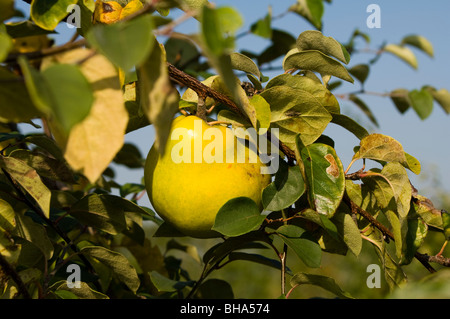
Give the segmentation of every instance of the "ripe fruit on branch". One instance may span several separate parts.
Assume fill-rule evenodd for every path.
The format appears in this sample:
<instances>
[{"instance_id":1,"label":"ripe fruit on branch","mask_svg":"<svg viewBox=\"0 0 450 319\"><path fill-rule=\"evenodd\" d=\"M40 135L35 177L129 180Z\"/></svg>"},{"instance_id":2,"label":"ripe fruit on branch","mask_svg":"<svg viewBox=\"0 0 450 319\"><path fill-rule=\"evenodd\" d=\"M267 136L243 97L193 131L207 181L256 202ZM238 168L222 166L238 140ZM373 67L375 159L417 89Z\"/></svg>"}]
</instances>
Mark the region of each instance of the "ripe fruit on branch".
<instances>
[{"instance_id":1,"label":"ripe fruit on branch","mask_svg":"<svg viewBox=\"0 0 450 319\"><path fill-rule=\"evenodd\" d=\"M196 116L180 116L173 121L169 139L162 157L153 145L148 155L145 166L145 183L149 198L156 212L168 223L186 235L201 238L205 238L219 236L217 232L211 230L219 209L228 201L236 197L249 197L260 206L262 190L269 184L271 178L270 174L261 174L262 169L265 165L253 150L238 141L229 128L219 125L211 126Z\"/></svg>"}]
</instances>

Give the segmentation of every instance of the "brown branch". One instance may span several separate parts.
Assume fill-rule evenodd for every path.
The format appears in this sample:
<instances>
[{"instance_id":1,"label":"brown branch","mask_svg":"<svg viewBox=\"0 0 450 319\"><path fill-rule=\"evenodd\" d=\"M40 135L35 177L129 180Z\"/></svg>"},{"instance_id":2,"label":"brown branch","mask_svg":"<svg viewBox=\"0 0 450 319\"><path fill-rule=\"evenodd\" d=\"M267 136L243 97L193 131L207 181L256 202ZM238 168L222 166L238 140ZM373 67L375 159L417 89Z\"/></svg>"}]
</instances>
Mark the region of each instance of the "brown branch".
<instances>
[{"instance_id":1,"label":"brown branch","mask_svg":"<svg viewBox=\"0 0 450 319\"><path fill-rule=\"evenodd\" d=\"M351 207L352 212L356 213L362 216L366 219L375 227L381 231L385 239L390 240L394 240L394 237L391 231L378 221L369 213L360 207L356 204L349 198L346 193L344 196L344 202ZM436 262L442 258L432 258L429 256L416 252L414 256L430 273L435 273L436 271L428 262ZM436 257L435 255L431 257Z\"/></svg>"}]
</instances>

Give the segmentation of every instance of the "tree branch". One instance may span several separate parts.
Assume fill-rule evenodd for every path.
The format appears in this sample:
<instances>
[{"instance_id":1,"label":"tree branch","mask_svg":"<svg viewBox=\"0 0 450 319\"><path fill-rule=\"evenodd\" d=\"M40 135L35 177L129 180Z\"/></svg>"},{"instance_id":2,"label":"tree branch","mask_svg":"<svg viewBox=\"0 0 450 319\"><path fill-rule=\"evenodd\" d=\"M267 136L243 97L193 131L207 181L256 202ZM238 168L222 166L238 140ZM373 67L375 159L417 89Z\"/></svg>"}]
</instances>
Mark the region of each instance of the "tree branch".
<instances>
[{"instance_id":1,"label":"tree branch","mask_svg":"<svg viewBox=\"0 0 450 319\"><path fill-rule=\"evenodd\" d=\"M350 207L352 211L362 216L370 222L371 224L382 232L383 236L389 240L393 240L394 242L394 237L391 231L378 221L369 213L360 207L356 204L349 198L346 193L344 196L344 201ZM429 256L416 252L414 256L430 273L435 273L436 271L428 262L435 262L442 259L440 258L430 258ZM435 257L437 256L432 256ZM450 267L450 262L449 265Z\"/></svg>"},{"instance_id":2,"label":"tree branch","mask_svg":"<svg viewBox=\"0 0 450 319\"><path fill-rule=\"evenodd\" d=\"M24 283L17 272L14 269L2 255L0 253L0 269L16 283L18 288L19 293L25 298L28 299L32 299Z\"/></svg>"}]
</instances>

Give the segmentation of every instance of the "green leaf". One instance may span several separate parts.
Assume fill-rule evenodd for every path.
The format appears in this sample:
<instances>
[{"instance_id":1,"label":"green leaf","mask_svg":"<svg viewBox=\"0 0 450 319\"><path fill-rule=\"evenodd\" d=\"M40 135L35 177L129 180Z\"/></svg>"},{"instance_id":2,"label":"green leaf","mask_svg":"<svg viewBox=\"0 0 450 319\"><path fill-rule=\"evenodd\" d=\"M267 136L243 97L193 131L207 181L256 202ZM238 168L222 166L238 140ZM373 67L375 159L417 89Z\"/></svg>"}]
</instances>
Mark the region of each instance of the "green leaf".
<instances>
[{"instance_id":1,"label":"green leaf","mask_svg":"<svg viewBox=\"0 0 450 319\"><path fill-rule=\"evenodd\" d=\"M415 254L420 246L421 247L428 232L428 226L422 219L418 218L416 219L408 219L407 232L405 240L404 250L402 255L401 264L410 264L413 259Z\"/></svg>"},{"instance_id":2,"label":"green leaf","mask_svg":"<svg viewBox=\"0 0 450 319\"><path fill-rule=\"evenodd\" d=\"M327 75L335 76L349 82L353 83L354 81L350 75L345 67L339 62L329 57L323 53L317 50L310 50L300 51L297 49L291 49L286 55L283 61L283 69L286 70L298 69L299 70L308 70L320 73L322 76Z\"/></svg>"},{"instance_id":3,"label":"green leaf","mask_svg":"<svg viewBox=\"0 0 450 319\"><path fill-rule=\"evenodd\" d=\"M0 2L0 23L14 16L15 11L14 7L15 1L13 0L2 0L4 1Z\"/></svg>"},{"instance_id":4,"label":"green leaf","mask_svg":"<svg viewBox=\"0 0 450 319\"><path fill-rule=\"evenodd\" d=\"M148 214L143 209L130 201L119 196L109 195L90 194L85 196L72 206L69 213L81 222L108 233L114 235L119 233L127 228L126 215L129 212L144 215Z\"/></svg>"},{"instance_id":5,"label":"green leaf","mask_svg":"<svg viewBox=\"0 0 450 319\"><path fill-rule=\"evenodd\" d=\"M413 108L421 119L423 120L427 118L431 113L433 109L433 97L430 92L429 92L425 89L421 89L420 91L418 90L413 90L409 92L408 96L410 101Z\"/></svg>"},{"instance_id":6,"label":"green leaf","mask_svg":"<svg viewBox=\"0 0 450 319\"><path fill-rule=\"evenodd\" d=\"M49 260L53 255L54 250L53 245L48 236L45 227L33 221L31 217L18 213L20 214L16 214L16 227L14 231L14 234L32 243L45 256L45 260Z\"/></svg>"},{"instance_id":7,"label":"green leaf","mask_svg":"<svg viewBox=\"0 0 450 319\"><path fill-rule=\"evenodd\" d=\"M24 21L12 22L5 24L6 32L13 38L19 38L29 36L35 36L39 35L52 34L56 33L55 31L45 30L35 24L29 20Z\"/></svg>"},{"instance_id":8,"label":"green leaf","mask_svg":"<svg viewBox=\"0 0 450 319\"><path fill-rule=\"evenodd\" d=\"M402 45L409 45L414 47L422 51L431 57L435 56L434 55L434 52L432 44L425 37L418 35L408 35L403 38L401 42Z\"/></svg>"},{"instance_id":9,"label":"green leaf","mask_svg":"<svg viewBox=\"0 0 450 319\"><path fill-rule=\"evenodd\" d=\"M443 89L437 90L434 88L428 86L424 88L429 92L430 92L434 99L443 109L447 114L450 114L450 93L447 89Z\"/></svg>"},{"instance_id":10,"label":"green leaf","mask_svg":"<svg viewBox=\"0 0 450 319\"><path fill-rule=\"evenodd\" d=\"M61 20L68 14L67 10L68 6L73 4L77 4L78 0L34 0L31 4L30 12L31 18L38 26L46 30L54 30Z\"/></svg>"},{"instance_id":11,"label":"green leaf","mask_svg":"<svg viewBox=\"0 0 450 319\"><path fill-rule=\"evenodd\" d=\"M357 64L348 70L350 74L354 77L362 84L365 82L369 74L370 69L368 64Z\"/></svg>"},{"instance_id":12,"label":"green leaf","mask_svg":"<svg viewBox=\"0 0 450 319\"><path fill-rule=\"evenodd\" d=\"M346 129L350 132L354 134L357 138L361 140L369 135L368 131L358 123L351 118L345 115L341 114L331 113L332 117L332 118L331 122L342 127Z\"/></svg>"},{"instance_id":13,"label":"green leaf","mask_svg":"<svg viewBox=\"0 0 450 319\"><path fill-rule=\"evenodd\" d=\"M150 278L153 284L154 284L158 291L163 292L172 292L176 291L181 290L187 286L193 286L194 282L192 281L178 281L170 279L162 275L156 271L151 271L150 274Z\"/></svg>"},{"instance_id":14,"label":"green leaf","mask_svg":"<svg viewBox=\"0 0 450 319\"><path fill-rule=\"evenodd\" d=\"M289 167L285 165L281 165L275 176L275 180L264 189L262 195L262 202L265 209L271 211L279 211L294 204L305 191L305 186L299 166Z\"/></svg>"},{"instance_id":15,"label":"green leaf","mask_svg":"<svg viewBox=\"0 0 450 319\"><path fill-rule=\"evenodd\" d=\"M90 85L77 66L66 64L56 64L47 68L41 73L44 80L49 86L51 93L50 107L55 118L62 127L64 131L68 134L74 125L82 121L89 113L94 100L92 89Z\"/></svg>"},{"instance_id":16,"label":"green leaf","mask_svg":"<svg viewBox=\"0 0 450 319\"><path fill-rule=\"evenodd\" d=\"M51 192L42 181L36 170L29 166L24 161L11 157L6 157L0 156L0 166L10 174L12 179L22 187L26 193L32 197L40 208L45 216L49 219Z\"/></svg>"},{"instance_id":17,"label":"green leaf","mask_svg":"<svg viewBox=\"0 0 450 319\"><path fill-rule=\"evenodd\" d=\"M409 48L395 44L386 44L383 49L384 51L394 55L402 60L408 64L415 69L417 69L418 65L418 63L416 57L412 51Z\"/></svg>"},{"instance_id":18,"label":"green leaf","mask_svg":"<svg viewBox=\"0 0 450 319\"><path fill-rule=\"evenodd\" d=\"M8 55L13 46L13 44L12 40L9 35L5 32L3 27L0 24L0 62L2 62Z\"/></svg>"},{"instance_id":19,"label":"green leaf","mask_svg":"<svg viewBox=\"0 0 450 319\"><path fill-rule=\"evenodd\" d=\"M256 127L258 134L262 134L269 128L271 121L271 113L270 106L266 100L260 95L253 95L249 100L250 104L255 111L256 115Z\"/></svg>"},{"instance_id":20,"label":"green leaf","mask_svg":"<svg viewBox=\"0 0 450 319\"><path fill-rule=\"evenodd\" d=\"M273 61L279 57L284 55L291 49L295 46L296 39L290 34L286 32L281 30L273 29L271 39L272 44L263 50L257 57L258 65L261 65Z\"/></svg>"},{"instance_id":21,"label":"green leaf","mask_svg":"<svg viewBox=\"0 0 450 319\"><path fill-rule=\"evenodd\" d=\"M331 218L334 214L340 203L344 194L345 186L345 181L344 170L341 162L335 151L332 147L325 144L319 144L315 143L305 147L299 152L305 169L306 181L309 201L314 209L319 213Z\"/></svg>"},{"instance_id":22,"label":"green leaf","mask_svg":"<svg viewBox=\"0 0 450 319\"><path fill-rule=\"evenodd\" d=\"M306 266L315 268L320 267L322 252L320 247L318 243L309 238L307 234L304 229L294 225L283 225L276 230L276 232L281 238L288 247L292 249L299 258L304 262Z\"/></svg>"},{"instance_id":23,"label":"green leaf","mask_svg":"<svg viewBox=\"0 0 450 319\"><path fill-rule=\"evenodd\" d=\"M81 287L77 288L78 287L70 288L67 285L67 280L63 280L55 283L49 287L49 290L54 292L57 296L63 299L71 298L78 299L108 299L110 298L106 295L92 289L88 284L84 282L80 282Z\"/></svg>"},{"instance_id":24,"label":"green leaf","mask_svg":"<svg viewBox=\"0 0 450 319\"><path fill-rule=\"evenodd\" d=\"M421 165L419 161L416 158L409 154L405 152L405 156L407 161L407 165L405 167L412 171L414 174L419 175L421 171Z\"/></svg>"},{"instance_id":25,"label":"green leaf","mask_svg":"<svg viewBox=\"0 0 450 319\"><path fill-rule=\"evenodd\" d=\"M202 283L202 284L199 288L195 296L196 298L203 299L234 299L234 296L231 285L227 282L223 280L219 279L209 279Z\"/></svg>"},{"instance_id":26,"label":"green leaf","mask_svg":"<svg viewBox=\"0 0 450 319\"><path fill-rule=\"evenodd\" d=\"M370 120L372 123L378 127L379 125L377 120L372 112L365 102L362 100L357 96L353 94L350 94L349 96L349 100L356 104L361 110Z\"/></svg>"},{"instance_id":27,"label":"green leaf","mask_svg":"<svg viewBox=\"0 0 450 319\"><path fill-rule=\"evenodd\" d=\"M203 5L201 17L201 35L204 43L210 53L216 56L219 56L234 48L234 32L238 30L242 26L243 22L242 18L238 11L230 7L221 7L214 9Z\"/></svg>"},{"instance_id":28,"label":"green leaf","mask_svg":"<svg viewBox=\"0 0 450 319\"><path fill-rule=\"evenodd\" d=\"M280 86L284 85L293 88L301 89L306 91L312 94L329 112L338 113L340 112L340 108L338 100L336 98L320 81L318 82L306 76L294 75L288 74L290 73L286 73L277 76L271 79L266 85L265 90L275 86Z\"/></svg>"},{"instance_id":29,"label":"green leaf","mask_svg":"<svg viewBox=\"0 0 450 319\"><path fill-rule=\"evenodd\" d=\"M105 25L99 24L92 27L86 34L86 38L91 45L110 60L114 64L126 71L128 71L135 66L141 64L147 58L151 51L155 38L151 31L153 28L153 21L149 15L144 15L128 21Z\"/></svg>"},{"instance_id":30,"label":"green leaf","mask_svg":"<svg viewBox=\"0 0 450 319\"><path fill-rule=\"evenodd\" d=\"M377 229L372 228L364 234L368 240L374 247L379 259L382 263L382 267L381 267L384 271L385 278L388 285L391 291L396 288L401 287L405 285L407 281L407 277L405 273L398 263L392 258L387 248L386 247L384 238L382 233Z\"/></svg>"},{"instance_id":31,"label":"green leaf","mask_svg":"<svg viewBox=\"0 0 450 319\"><path fill-rule=\"evenodd\" d=\"M409 91L406 89L399 88L401 89L396 89L392 91L391 90L390 96L392 101L400 113L404 113L408 110L411 105L411 102L409 98Z\"/></svg>"},{"instance_id":32,"label":"green leaf","mask_svg":"<svg viewBox=\"0 0 450 319\"><path fill-rule=\"evenodd\" d=\"M255 262L256 263L270 267L281 270L282 268L281 261L269 258L268 258L262 255L249 253L239 252L231 252L229 255L229 261L234 261L239 260ZM287 274L292 275L292 271L288 268L287 267L286 272Z\"/></svg>"},{"instance_id":33,"label":"green leaf","mask_svg":"<svg viewBox=\"0 0 450 319\"><path fill-rule=\"evenodd\" d=\"M90 111L94 100L92 89L89 83L77 66L66 64L55 64L50 66L40 73L29 66L26 60L20 58L19 63L25 76L25 82L31 97L36 107L52 119L60 134L67 137L74 126L86 118Z\"/></svg>"},{"instance_id":34,"label":"green leaf","mask_svg":"<svg viewBox=\"0 0 450 319\"><path fill-rule=\"evenodd\" d=\"M166 62L166 57L164 47L155 40L150 54L143 64L138 69L138 90L140 93L140 102L148 120L152 123L155 129L155 144L160 154L163 155L169 134L172 120L178 109L180 97L178 92L172 84L170 80Z\"/></svg>"},{"instance_id":35,"label":"green leaf","mask_svg":"<svg viewBox=\"0 0 450 319\"><path fill-rule=\"evenodd\" d=\"M285 86L276 86L263 91L260 95L269 103L272 112L271 117L271 128L279 128L280 140L289 146L295 147L295 138L298 133L301 139L304 144L312 144L323 132L332 118L330 114L313 95L306 91L300 89L296 89Z\"/></svg>"},{"instance_id":36,"label":"green leaf","mask_svg":"<svg viewBox=\"0 0 450 319\"><path fill-rule=\"evenodd\" d=\"M265 216L261 215L259 208L254 201L249 198L243 197L239 197L230 200L222 206L216 216L212 229L217 231L226 236L236 237L242 235L258 228L264 220Z\"/></svg>"},{"instance_id":37,"label":"green leaf","mask_svg":"<svg viewBox=\"0 0 450 319\"><path fill-rule=\"evenodd\" d=\"M0 80L2 81L2 85L0 85L0 122L25 122L38 117L42 116L42 112L40 111L34 106L24 82L20 77L14 74L5 68L0 67Z\"/></svg>"},{"instance_id":38,"label":"green leaf","mask_svg":"<svg viewBox=\"0 0 450 319\"><path fill-rule=\"evenodd\" d=\"M431 201L427 198L423 196L419 195L414 195L414 199L411 204L411 210L421 218L429 225L434 227L438 229L443 229L443 225L442 214L441 210L436 209Z\"/></svg>"},{"instance_id":39,"label":"green leaf","mask_svg":"<svg viewBox=\"0 0 450 319\"><path fill-rule=\"evenodd\" d=\"M315 28L320 30L322 27L322 18L324 11L323 0L297 0L295 4L290 7L289 10L301 16L311 23Z\"/></svg>"},{"instance_id":40,"label":"green leaf","mask_svg":"<svg viewBox=\"0 0 450 319\"><path fill-rule=\"evenodd\" d=\"M355 256L359 256L362 249L362 239L360 231L357 224L356 224L351 215L351 211L345 205L341 205L340 208L333 217L332 221L336 226L339 234L349 249ZM346 209L342 210L344 206Z\"/></svg>"},{"instance_id":41,"label":"green leaf","mask_svg":"<svg viewBox=\"0 0 450 319\"><path fill-rule=\"evenodd\" d=\"M294 287L307 284L317 286L322 288L334 294L338 297L344 299L354 299L349 293L344 291L338 286L333 278L328 277L320 275L303 273L304 272L299 272L301 273L297 273L291 278L290 283L291 286Z\"/></svg>"},{"instance_id":42,"label":"green leaf","mask_svg":"<svg viewBox=\"0 0 450 319\"><path fill-rule=\"evenodd\" d=\"M397 141L391 137L381 134L376 133L367 136L362 139L360 143L360 147L358 151L354 154L353 159L360 159L364 158L369 159L387 162L398 162L405 166L409 166L402 145Z\"/></svg>"},{"instance_id":43,"label":"green leaf","mask_svg":"<svg viewBox=\"0 0 450 319\"><path fill-rule=\"evenodd\" d=\"M10 232L15 228L16 224L15 217L14 219L15 214L14 210L8 202L2 199L0 199L0 231L3 231Z\"/></svg>"},{"instance_id":44,"label":"green leaf","mask_svg":"<svg viewBox=\"0 0 450 319\"><path fill-rule=\"evenodd\" d=\"M41 153L35 152L30 151L22 149L18 149L10 153L10 156L15 158L21 160L31 167L35 169L40 176L52 179L61 181L72 184L76 183L74 176L72 172L65 162L45 155Z\"/></svg>"},{"instance_id":45,"label":"green leaf","mask_svg":"<svg viewBox=\"0 0 450 319\"><path fill-rule=\"evenodd\" d=\"M447 211L443 210L442 212L441 210L442 218L442 222L444 233L446 240L450 240L450 215Z\"/></svg>"},{"instance_id":46,"label":"green leaf","mask_svg":"<svg viewBox=\"0 0 450 319\"><path fill-rule=\"evenodd\" d=\"M334 57L343 63L348 64L350 56L345 48L337 41L333 38L324 36L320 31L310 30L301 33L297 39L296 43L297 47L300 51L311 50L317 50L327 55Z\"/></svg>"},{"instance_id":47,"label":"green leaf","mask_svg":"<svg viewBox=\"0 0 450 319\"><path fill-rule=\"evenodd\" d=\"M271 7L269 7L269 11L267 15L264 18L260 19L251 25L250 29L252 33L261 37L269 39L272 37L272 30L271 26L272 16L272 12Z\"/></svg>"},{"instance_id":48,"label":"green leaf","mask_svg":"<svg viewBox=\"0 0 450 319\"><path fill-rule=\"evenodd\" d=\"M123 283L135 294L140 285L140 280L135 269L129 262L126 257L119 253L105 248L100 246L86 246L81 249L81 253L88 257L97 259L101 264L107 267L112 270L113 274L117 277L117 279Z\"/></svg>"},{"instance_id":49,"label":"green leaf","mask_svg":"<svg viewBox=\"0 0 450 319\"><path fill-rule=\"evenodd\" d=\"M247 73L255 75L257 79L261 79L261 74L258 67L253 60L246 56L246 55L236 52L234 52L230 54L231 64L232 68L238 70L243 71Z\"/></svg>"}]
</instances>

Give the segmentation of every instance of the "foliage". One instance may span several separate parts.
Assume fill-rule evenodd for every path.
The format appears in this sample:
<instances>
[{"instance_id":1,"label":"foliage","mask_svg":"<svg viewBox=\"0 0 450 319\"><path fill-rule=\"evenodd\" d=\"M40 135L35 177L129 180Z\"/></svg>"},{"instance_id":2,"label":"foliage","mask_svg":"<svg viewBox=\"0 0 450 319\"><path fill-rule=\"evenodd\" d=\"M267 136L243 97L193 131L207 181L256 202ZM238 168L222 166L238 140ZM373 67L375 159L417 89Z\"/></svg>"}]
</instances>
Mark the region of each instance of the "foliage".
<instances>
[{"instance_id":1,"label":"foliage","mask_svg":"<svg viewBox=\"0 0 450 319\"><path fill-rule=\"evenodd\" d=\"M377 120L361 96L365 91L365 82L381 55L392 54L415 69L418 64L413 49L433 56L433 46L421 35L407 35L398 43L386 43L376 51L375 57L364 64L350 66L351 56L358 53L357 38L369 43L370 37L356 29L346 44L321 33L324 4L322 0L298 0L287 9L305 18L315 30L302 31L296 39L286 31L273 28L271 10L243 34L269 39L271 44L261 52L236 52L235 42L243 20L239 12L230 6L216 7L204 0L119 1L59 0L51 7L43 0L32 0L28 19L15 9L13 0L2 2L0 13L0 146L0 297L8 298L233 298L233 282L211 277L229 263L238 261L255 263L281 272L281 298L291 297L298 286L315 285L340 298L358 298L343 290L332 275L320 273L320 267L329 255L359 257L372 245L382 267L385 281L394 297L411 296L411 290L399 290L409 279L404 269L416 257L432 274L424 280L429 290L440 284L430 263L448 267L448 260L441 255L431 256L419 253L430 233L439 232L436 251L449 240L450 218L411 186L407 171L417 174L421 171L420 163L394 138L381 134L371 134L353 119L341 113L338 98L350 99L377 126ZM279 129L280 167L263 193L263 211L246 197L232 199L220 209L213 228L224 236L219 240L193 244L161 220L152 209L138 204L146 189L143 184L117 183L111 165L118 164L133 169L143 169L144 158L134 144L124 143L124 135L154 126L158 149L164 149L172 119L178 112L205 115L205 108L215 107L208 116L236 128ZM411 107L423 121L430 115L435 103L450 113L450 92L425 85L412 91L396 87L385 95L401 114ZM339 125L361 140L355 147L352 163L345 169L335 150L333 138L322 134L329 125ZM50 38L56 26L68 22L66 7L76 3L81 13L81 25L75 37L62 45L54 46ZM197 35L174 33L173 28L186 19L196 19L200 23ZM270 79L263 74L264 67L281 57L283 73ZM331 92L343 81L359 86L362 90L346 95L336 96ZM172 255L168 251L179 251L197 262L197 275L187 271L180 256ZM80 287L70 287L68 279L72 265L77 265L82 273ZM181 18L172 21L170 14L176 7L185 12ZM288 255L290 263L302 263L302 270L295 272L287 265ZM349 173L355 161L364 163L364 169ZM22 125L33 125L33 133L21 133ZM159 227L152 238L148 233L148 227ZM156 244L158 238L172 238L163 245ZM440 278L448 277L448 271L438 271Z\"/></svg>"}]
</instances>

